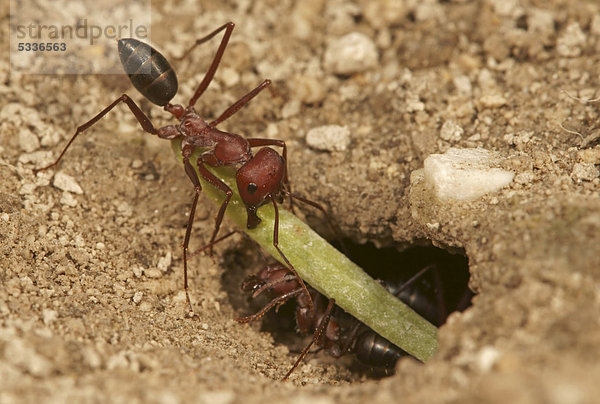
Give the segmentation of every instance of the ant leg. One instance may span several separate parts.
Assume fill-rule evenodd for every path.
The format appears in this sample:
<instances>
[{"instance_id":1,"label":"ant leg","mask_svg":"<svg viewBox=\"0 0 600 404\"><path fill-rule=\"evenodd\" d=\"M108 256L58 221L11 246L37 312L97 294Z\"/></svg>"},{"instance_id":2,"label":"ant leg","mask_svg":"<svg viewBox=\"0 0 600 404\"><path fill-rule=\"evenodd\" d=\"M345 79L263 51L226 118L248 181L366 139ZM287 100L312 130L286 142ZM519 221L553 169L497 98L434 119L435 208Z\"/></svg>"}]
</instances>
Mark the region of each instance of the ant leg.
<instances>
[{"instance_id":1,"label":"ant leg","mask_svg":"<svg viewBox=\"0 0 600 404\"><path fill-rule=\"evenodd\" d=\"M197 173L189 161L189 157L192 152L192 147L184 147L182 152L185 171L188 176L194 185L195 189L194 196L189 214L189 217L183 244L182 246L183 252L184 289L186 296L186 301L188 305L190 317L194 315L193 309L189 295L188 278L187 252L196 208L199 196L202 189Z\"/></svg>"},{"instance_id":2,"label":"ant leg","mask_svg":"<svg viewBox=\"0 0 600 404\"><path fill-rule=\"evenodd\" d=\"M295 275L291 274L289 274L285 276L276 280L277 281L273 281L266 283L259 288L252 294L252 298L255 298L263 292L268 289L283 283L290 282L298 279ZM288 269L282 265L280 266L286 269Z\"/></svg>"},{"instance_id":3,"label":"ant leg","mask_svg":"<svg viewBox=\"0 0 600 404\"><path fill-rule=\"evenodd\" d=\"M186 300L188 304L190 315L193 315L193 310L189 293L187 270L187 254L192 227L199 196L202 189L200 181L196 172L189 160L194 147L186 146L182 151L184 166L186 173L194 185L195 189L195 193L190 212L183 245L184 277L184 288L186 295ZM225 184L206 169L200 159L197 165L199 171L203 178L211 184L225 192L226 196L217 217L217 222L212 236L207 248L211 249L214 244L232 235L234 232L228 234L217 241L215 239L221 223L225 209L231 197L232 193L231 189ZM192 256L205 248L203 247L192 255Z\"/></svg>"},{"instance_id":4,"label":"ant leg","mask_svg":"<svg viewBox=\"0 0 600 404\"><path fill-rule=\"evenodd\" d=\"M437 302L438 318L439 326L445 323L448 317L447 308L445 303L444 292L440 273L436 266L434 266L434 280L436 291Z\"/></svg>"},{"instance_id":5,"label":"ant leg","mask_svg":"<svg viewBox=\"0 0 600 404\"><path fill-rule=\"evenodd\" d=\"M193 106L206 89L212 80L218 67L235 25L233 22L228 22L206 36L196 40L195 44L190 48L180 57L175 60L180 60L188 56L191 51L197 46L209 40L219 33L225 28L225 32L223 38L207 72L189 102L189 107Z\"/></svg>"},{"instance_id":6,"label":"ant leg","mask_svg":"<svg viewBox=\"0 0 600 404\"><path fill-rule=\"evenodd\" d=\"M216 119L214 121L210 122L209 126L214 127L221 123L233 115L249 102L252 99L271 84L271 80L266 79L262 82L255 88L242 97L229 107Z\"/></svg>"},{"instance_id":7,"label":"ant leg","mask_svg":"<svg viewBox=\"0 0 600 404\"><path fill-rule=\"evenodd\" d=\"M433 264L423 268L401 285L394 294L394 296L399 297L402 292L424 275L427 271L431 270L433 271L434 285L436 293L436 299L437 311L436 309L437 322L436 326L441 326L446 320L448 315L443 291L443 287L441 278L437 265Z\"/></svg>"},{"instance_id":8,"label":"ant leg","mask_svg":"<svg viewBox=\"0 0 600 404\"><path fill-rule=\"evenodd\" d=\"M216 237L220 228L224 215L226 209L231 198L233 193L231 189L221 180L213 174L204 166L203 162L199 158L197 166L200 173L203 178L208 182L225 193L225 198L222 203L217 215L215 226L214 230L209 243L209 255L212 255L212 245L214 245Z\"/></svg>"},{"instance_id":9,"label":"ant leg","mask_svg":"<svg viewBox=\"0 0 600 404\"><path fill-rule=\"evenodd\" d=\"M401 285L394 295L398 297L402 291L403 291L421 277L428 271L431 269L437 267L434 265L428 265L422 269L414 275Z\"/></svg>"},{"instance_id":10,"label":"ant leg","mask_svg":"<svg viewBox=\"0 0 600 404\"><path fill-rule=\"evenodd\" d=\"M271 202L273 203L275 216L274 221L273 245L287 265L289 270L296 276L300 284L302 289L308 298L309 308L311 315L314 315L316 311L315 307L313 303L312 298L303 279L300 277L295 269L279 247L278 244L278 239L279 217L278 209L276 201L271 197Z\"/></svg>"},{"instance_id":11,"label":"ant leg","mask_svg":"<svg viewBox=\"0 0 600 404\"><path fill-rule=\"evenodd\" d=\"M207 249L211 248L215 245L224 240L237 233L241 233L241 231L239 230L234 230L217 239L213 242L206 245L198 249L189 255L190 258L195 256L199 254Z\"/></svg>"},{"instance_id":12,"label":"ant leg","mask_svg":"<svg viewBox=\"0 0 600 404\"><path fill-rule=\"evenodd\" d=\"M259 138L249 138L248 141L251 147L268 146L274 146L281 147L285 166L284 172L283 183L288 192L291 194L292 191L288 176L288 168L287 161L288 163L287 154L287 147L284 141L280 140L269 139ZM293 201L290 197L290 209L295 215Z\"/></svg>"},{"instance_id":13,"label":"ant leg","mask_svg":"<svg viewBox=\"0 0 600 404\"><path fill-rule=\"evenodd\" d=\"M129 96L124 94L117 99L91 119L77 128L75 133L69 141L55 162L45 167L33 170L36 175L39 171L44 171L58 165L64 155L77 136L92 126L115 107L119 102L125 102L137 120L145 131L151 134L158 135L158 130L154 127L149 119Z\"/></svg>"},{"instance_id":14,"label":"ant leg","mask_svg":"<svg viewBox=\"0 0 600 404\"><path fill-rule=\"evenodd\" d=\"M303 288L298 288L277 297L272 300L259 311L255 314L249 316L237 318L236 321L240 323L246 323L257 320L264 316L269 310L275 306L278 306L283 304L290 299L304 293Z\"/></svg>"},{"instance_id":15,"label":"ant leg","mask_svg":"<svg viewBox=\"0 0 600 404\"><path fill-rule=\"evenodd\" d=\"M296 361L292 367L283 378L282 381L286 381L306 355L313 344L315 343L319 346L322 342L322 338L325 331L328 325L330 320L333 307L335 303L335 299L330 299L326 310L320 322L313 335L313 339L304 349L300 354Z\"/></svg>"}]
</instances>

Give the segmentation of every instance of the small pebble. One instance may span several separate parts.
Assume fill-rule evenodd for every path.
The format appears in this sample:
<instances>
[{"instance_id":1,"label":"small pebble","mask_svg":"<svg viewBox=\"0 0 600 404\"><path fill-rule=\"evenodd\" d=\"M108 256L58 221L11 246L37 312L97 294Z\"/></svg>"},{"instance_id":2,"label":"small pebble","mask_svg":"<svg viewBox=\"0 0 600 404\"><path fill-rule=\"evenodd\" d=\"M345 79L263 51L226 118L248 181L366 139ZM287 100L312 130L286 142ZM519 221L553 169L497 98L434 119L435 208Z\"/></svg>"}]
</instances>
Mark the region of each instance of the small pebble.
<instances>
[{"instance_id":1,"label":"small pebble","mask_svg":"<svg viewBox=\"0 0 600 404\"><path fill-rule=\"evenodd\" d=\"M517 183L523 185L531 183L535 180L535 174L533 171L529 170L529 171L522 172L516 175L514 179L515 183Z\"/></svg>"},{"instance_id":2,"label":"small pebble","mask_svg":"<svg viewBox=\"0 0 600 404\"><path fill-rule=\"evenodd\" d=\"M132 299L135 304L139 304L141 301L143 297L143 292L139 291L135 293Z\"/></svg>"},{"instance_id":3,"label":"small pebble","mask_svg":"<svg viewBox=\"0 0 600 404\"><path fill-rule=\"evenodd\" d=\"M54 322L58 317L58 313L54 310L48 309L44 309L42 314L43 316L43 320L44 324L48 325Z\"/></svg>"},{"instance_id":4,"label":"small pebble","mask_svg":"<svg viewBox=\"0 0 600 404\"><path fill-rule=\"evenodd\" d=\"M485 95L480 98L480 101L483 107L492 109L497 108L504 106L507 102L507 101L503 96L495 94L496 95Z\"/></svg>"},{"instance_id":5,"label":"small pebble","mask_svg":"<svg viewBox=\"0 0 600 404\"><path fill-rule=\"evenodd\" d=\"M458 125L454 122L450 120L443 123L440 133L440 136L443 140L456 142L460 140L464 131L462 127Z\"/></svg>"},{"instance_id":6,"label":"small pebble","mask_svg":"<svg viewBox=\"0 0 600 404\"><path fill-rule=\"evenodd\" d=\"M171 252L167 252L165 256L160 258L157 264L157 267L160 271L165 272L169 269L170 266L172 261L172 257Z\"/></svg>"},{"instance_id":7,"label":"small pebble","mask_svg":"<svg viewBox=\"0 0 600 404\"><path fill-rule=\"evenodd\" d=\"M83 194L83 191L74 178L60 171L55 174L53 181L53 186L61 190L78 194Z\"/></svg>"},{"instance_id":8,"label":"small pebble","mask_svg":"<svg viewBox=\"0 0 600 404\"><path fill-rule=\"evenodd\" d=\"M60 201L61 204L70 207L76 207L78 203L77 199L70 193L68 192L63 192Z\"/></svg>"},{"instance_id":9,"label":"small pebble","mask_svg":"<svg viewBox=\"0 0 600 404\"><path fill-rule=\"evenodd\" d=\"M34 184L32 184L26 183L22 185L19 191L19 194L22 195L28 195L32 194L35 190L37 186Z\"/></svg>"},{"instance_id":10,"label":"small pebble","mask_svg":"<svg viewBox=\"0 0 600 404\"><path fill-rule=\"evenodd\" d=\"M482 348L478 355L477 362L478 367L481 372L485 373L489 372L497 361L500 356L500 352L495 348L491 346L487 346Z\"/></svg>"},{"instance_id":11,"label":"small pebble","mask_svg":"<svg viewBox=\"0 0 600 404\"><path fill-rule=\"evenodd\" d=\"M453 78L453 83L456 89L459 94L466 95L471 94L472 90L472 85L470 80L468 76L464 75L460 75Z\"/></svg>"},{"instance_id":12,"label":"small pebble","mask_svg":"<svg viewBox=\"0 0 600 404\"><path fill-rule=\"evenodd\" d=\"M142 267L134 267L133 269L133 273L136 278L140 278L143 274L144 271Z\"/></svg>"},{"instance_id":13,"label":"small pebble","mask_svg":"<svg viewBox=\"0 0 600 404\"><path fill-rule=\"evenodd\" d=\"M318 127L309 130L306 136L306 141L309 146L315 149L329 151L344 151L350 143L350 132L348 128L344 126L334 125L326 125Z\"/></svg>"},{"instance_id":14,"label":"small pebble","mask_svg":"<svg viewBox=\"0 0 600 404\"><path fill-rule=\"evenodd\" d=\"M292 117L296 115L300 112L301 106L300 100L292 99L284 105L281 111L282 117L285 119Z\"/></svg>"},{"instance_id":15,"label":"small pebble","mask_svg":"<svg viewBox=\"0 0 600 404\"><path fill-rule=\"evenodd\" d=\"M600 173L599 169L592 163L588 163L582 162L584 163L576 163L573 167L571 174L571 178L577 182L587 181L591 181L599 177Z\"/></svg>"},{"instance_id":16,"label":"small pebble","mask_svg":"<svg viewBox=\"0 0 600 404\"><path fill-rule=\"evenodd\" d=\"M26 128L24 128L19 131L18 140L19 138L19 145L24 152L30 153L36 151L40 147L40 143L38 138L33 132Z\"/></svg>"},{"instance_id":17,"label":"small pebble","mask_svg":"<svg viewBox=\"0 0 600 404\"><path fill-rule=\"evenodd\" d=\"M159 278L162 276L162 272L159 269L155 268L151 268L144 271L145 275L150 278Z\"/></svg>"},{"instance_id":18,"label":"small pebble","mask_svg":"<svg viewBox=\"0 0 600 404\"><path fill-rule=\"evenodd\" d=\"M576 57L580 55L582 51L582 47L586 44L586 36L577 22L573 22L567 26L558 38L556 48L559 55L565 57Z\"/></svg>"},{"instance_id":19,"label":"small pebble","mask_svg":"<svg viewBox=\"0 0 600 404\"><path fill-rule=\"evenodd\" d=\"M298 97L303 103L310 104L314 104L320 102L325 98L326 92L326 88L321 78L305 75L298 75L292 83L292 89L296 97Z\"/></svg>"},{"instance_id":20,"label":"small pebble","mask_svg":"<svg viewBox=\"0 0 600 404\"><path fill-rule=\"evenodd\" d=\"M325 52L324 59L324 66L326 70L335 74L348 75L365 71L376 66L378 59L377 49L373 41L365 35L357 32L353 32L335 40L330 43Z\"/></svg>"}]
</instances>

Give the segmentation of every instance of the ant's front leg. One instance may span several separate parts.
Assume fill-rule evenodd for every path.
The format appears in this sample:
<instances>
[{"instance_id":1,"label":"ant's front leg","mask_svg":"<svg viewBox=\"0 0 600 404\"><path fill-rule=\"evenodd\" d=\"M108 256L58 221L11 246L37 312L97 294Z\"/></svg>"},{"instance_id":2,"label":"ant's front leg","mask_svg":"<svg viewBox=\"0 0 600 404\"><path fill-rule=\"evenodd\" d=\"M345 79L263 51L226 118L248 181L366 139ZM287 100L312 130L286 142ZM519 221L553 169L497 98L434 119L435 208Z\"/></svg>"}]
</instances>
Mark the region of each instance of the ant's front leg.
<instances>
[{"instance_id":1,"label":"ant's front leg","mask_svg":"<svg viewBox=\"0 0 600 404\"><path fill-rule=\"evenodd\" d=\"M273 246L278 252L286 264L288 268L297 279L302 289L308 298L308 304L311 315L314 315L316 312L316 308L306 285L302 278L300 277L295 268L282 251L279 246L279 241L278 237L279 231L279 213L276 201L272 197L271 200L274 210L274 221L273 242Z\"/></svg>"},{"instance_id":2,"label":"ant's front leg","mask_svg":"<svg viewBox=\"0 0 600 404\"><path fill-rule=\"evenodd\" d=\"M323 340L324 335L331 318L332 311L335 304L335 299L330 298L325 312L318 324L316 328L311 341L304 349L300 354L296 361L292 367L282 379L282 381L286 381L307 354L313 344L321 345Z\"/></svg>"},{"instance_id":3,"label":"ant's front leg","mask_svg":"<svg viewBox=\"0 0 600 404\"><path fill-rule=\"evenodd\" d=\"M240 323L246 323L251 322L257 320L261 318L271 309L276 306L278 307L282 305L289 300L298 296L304 292L302 288L298 288L283 294L274 298L255 314L248 316L237 318L236 321Z\"/></svg>"},{"instance_id":4,"label":"ant's front leg","mask_svg":"<svg viewBox=\"0 0 600 404\"><path fill-rule=\"evenodd\" d=\"M34 169L34 174L49 169L58 165L64 155L77 136L92 126L114 108L119 102L125 102L137 120L145 131L151 134L158 135L160 136L160 131L155 128L149 119L130 97L126 94L124 94L117 99L91 119L82 125L78 127L75 133L69 141L57 159L51 164L42 168Z\"/></svg>"},{"instance_id":5,"label":"ant's front leg","mask_svg":"<svg viewBox=\"0 0 600 404\"><path fill-rule=\"evenodd\" d=\"M217 215L215 226L214 230L209 243L209 255L212 255L212 246L214 244L228 204L233 194L231 188L207 169L204 163L205 156L203 155L198 159L197 166L201 176L208 182L220 190L225 194L225 198L222 203Z\"/></svg>"}]
</instances>

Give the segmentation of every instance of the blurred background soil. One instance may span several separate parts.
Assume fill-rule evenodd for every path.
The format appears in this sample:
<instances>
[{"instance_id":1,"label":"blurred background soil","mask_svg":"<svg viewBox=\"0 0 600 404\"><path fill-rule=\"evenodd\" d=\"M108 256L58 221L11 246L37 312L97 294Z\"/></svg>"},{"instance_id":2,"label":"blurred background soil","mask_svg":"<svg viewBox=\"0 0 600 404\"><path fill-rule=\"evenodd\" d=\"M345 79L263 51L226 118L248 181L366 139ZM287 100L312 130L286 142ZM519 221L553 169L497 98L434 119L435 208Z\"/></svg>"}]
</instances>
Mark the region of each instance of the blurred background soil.
<instances>
[{"instance_id":1,"label":"blurred background soil","mask_svg":"<svg viewBox=\"0 0 600 404\"><path fill-rule=\"evenodd\" d=\"M191 296L199 318L188 319L182 285L181 245L194 190L166 142L145 134L126 108L121 105L75 142L59 169L34 176L32 170L56 157L74 130L125 91L136 99L157 126L169 123L169 115L140 97L125 76L34 76L10 70L8 60L8 2L2 2L0 86L0 402L165 402L256 403L272 400L297 403L370 402L451 402L592 403L600 394L600 188L599 103L576 100L597 98L600 87L600 5L595 1L440 1L382 0L228 1L156 1L153 8L152 43L172 60L200 37L229 20L237 24L216 78L196 106L201 115L211 119L265 78L273 79L272 91L262 94L220 127L246 136L284 139L289 147L290 176L296 192L325 204L348 241L402 249L412 245L432 245L468 256L472 288L477 294L470 309L454 316L440 330L440 351L425 366L407 357L399 362L394 376L376 381L322 355L312 356L284 383L278 382L296 358L295 348L260 330L260 324L240 325L233 319L252 310L239 290L239 281L265 264L256 246L239 235L215 248L215 259L200 255L191 261ZM482 147L504 156L503 167L517 174L509 187L471 202L441 202L421 183L409 180L429 154L446 152L450 147ZM205 72L220 39L215 39L175 66L182 86L174 102L185 103ZM191 242L199 247L211 236L216 208L201 202ZM342 125L348 129L339 141L318 146L306 138L309 130L325 125ZM348 62L336 47L341 37L360 32L361 57ZM306 221L330 237L322 216L306 209ZM55 171L71 176L66 186L56 182Z\"/></svg>"}]
</instances>

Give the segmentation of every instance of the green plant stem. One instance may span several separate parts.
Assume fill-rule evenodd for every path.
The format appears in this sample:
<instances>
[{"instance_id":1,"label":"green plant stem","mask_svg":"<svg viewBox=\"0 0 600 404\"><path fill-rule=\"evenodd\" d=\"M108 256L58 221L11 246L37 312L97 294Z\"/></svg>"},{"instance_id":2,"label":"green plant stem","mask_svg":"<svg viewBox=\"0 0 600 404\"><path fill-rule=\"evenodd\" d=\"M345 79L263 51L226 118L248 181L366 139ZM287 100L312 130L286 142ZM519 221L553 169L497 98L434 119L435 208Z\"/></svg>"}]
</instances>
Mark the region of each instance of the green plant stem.
<instances>
[{"instance_id":1,"label":"green plant stem","mask_svg":"<svg viewBox=\"0 0 600 404\"><path fill-rule=\"evenodd\" d=\"M279 208L279 246L303 280L326 296L335 299L335 303L379 334L415 357L423 361L428 360L437 350L437 329L394 296L304 223L289 211ZM279 254L273 245L274 210L271 204L266 204L257 211L262 221L257 228L251 230L246 227L246 209L238 193L235 178L235 169L230 167L208 168L234 191L225 215L275 258L283 263ZM209 184L199 176L204 194L214 202L220 205L224 197L223 193ZM174 139L171 146L181 161L180 141ZM195 167L200 152L196 152L190 162Z\"/></svg>"}]
</instances>

